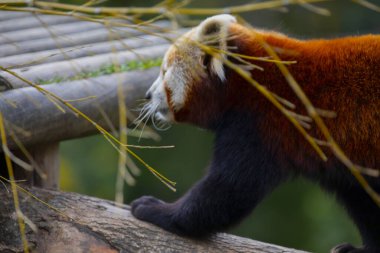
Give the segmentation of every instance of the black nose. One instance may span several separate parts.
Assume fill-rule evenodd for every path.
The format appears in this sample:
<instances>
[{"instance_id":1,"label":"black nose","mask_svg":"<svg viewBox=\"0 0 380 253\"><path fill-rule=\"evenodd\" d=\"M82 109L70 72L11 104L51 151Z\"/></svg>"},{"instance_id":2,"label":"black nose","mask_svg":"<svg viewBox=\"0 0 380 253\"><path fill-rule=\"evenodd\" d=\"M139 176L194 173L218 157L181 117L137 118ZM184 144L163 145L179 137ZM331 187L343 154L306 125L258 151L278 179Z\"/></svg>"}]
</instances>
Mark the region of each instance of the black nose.
<instances>
[{"instance_id":1,"label":"black nose","mask_svg":"<svg viewBox=\"0 0 380 253\"><path fill-rule=\"evenodd\" d=\"M148 91L145 95L145 99L150 100L151 98L151 92Z\"/></svg>"}]
</instances>

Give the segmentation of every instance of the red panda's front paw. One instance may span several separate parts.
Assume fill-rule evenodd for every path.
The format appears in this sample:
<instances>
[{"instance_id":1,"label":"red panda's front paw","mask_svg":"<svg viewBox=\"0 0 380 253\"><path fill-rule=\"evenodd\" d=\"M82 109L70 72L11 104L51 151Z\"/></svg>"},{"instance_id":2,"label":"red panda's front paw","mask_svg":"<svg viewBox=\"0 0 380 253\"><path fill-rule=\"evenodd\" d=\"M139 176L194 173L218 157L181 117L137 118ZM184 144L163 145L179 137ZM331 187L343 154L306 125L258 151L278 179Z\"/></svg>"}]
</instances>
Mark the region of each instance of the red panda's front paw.
<instances>
[{"instance_id":1,"label":"red panda's front paw","mask_svg":"<svg viewBox=\"0 0 380 253\"><path fill-rule=\"evenodd\" d=\"M151 196L144 196L140 198L135 200L131 204L131 211L132 215L138 219L151 223L164 229L171 232L178 233L175 227L173 220L173 212L170 204L169 204Z\"/></svg>"},{"instance_id":2,"label":"red panda's front paw","mask_svg":"<svg viewBox=\"0 0 380 253\"><path fill-rule=\"evenodd\" d=\"M159 207L165 204L163 201L151 196L144 196L134 200L131 204L131 211L132 215L141 220L146 220L144 221L153 222L150 219L152 214L154 215L155 210L161 208Z\"/></svg>"}]
</instances>

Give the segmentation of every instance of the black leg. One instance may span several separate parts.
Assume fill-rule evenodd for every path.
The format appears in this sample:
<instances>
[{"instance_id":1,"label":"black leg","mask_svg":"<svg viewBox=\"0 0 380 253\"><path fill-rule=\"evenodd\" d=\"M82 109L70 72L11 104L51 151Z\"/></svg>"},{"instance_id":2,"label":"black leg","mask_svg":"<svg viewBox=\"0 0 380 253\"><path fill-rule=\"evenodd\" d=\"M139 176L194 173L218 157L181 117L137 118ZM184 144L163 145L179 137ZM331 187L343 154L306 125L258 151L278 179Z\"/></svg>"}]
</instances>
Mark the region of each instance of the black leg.
<instances>
[{"instance_id":1,"label":"black leg","mask_svg":"<svg viewBox=\"0 0 380 253\"><path fill-rule=\"evenodd\" d=\"M361 248L356 248L349 244L345 244L339 245L332 250L332 252L337 253L380 253L380 208L375 203L368 195L360 186L355 185L351 188L337 193L337 197L341 201L356 224L361 234L364 246Z\"/></svg>"},{"instance_id":2,"label":"black leg","mask_svg":"<svg viewBox=\"0 0 380 253\"><path fill-rule=\"evenodd\" d=\"M181 198L173 203L166 203L151 197L143 197L132 202L132 214L139 219L147 221L177 234L195 237L202 237L214 232L223 230L237 223L251 212L254 207L262 200L265 195L286 178L285 173L278 169L269 153L264 150L255 133L247 127L247 120L244 124L232 120L228 127L224 125L217 131L213 159L207 175L200 181Z\"/></svg>"}]
</instances>

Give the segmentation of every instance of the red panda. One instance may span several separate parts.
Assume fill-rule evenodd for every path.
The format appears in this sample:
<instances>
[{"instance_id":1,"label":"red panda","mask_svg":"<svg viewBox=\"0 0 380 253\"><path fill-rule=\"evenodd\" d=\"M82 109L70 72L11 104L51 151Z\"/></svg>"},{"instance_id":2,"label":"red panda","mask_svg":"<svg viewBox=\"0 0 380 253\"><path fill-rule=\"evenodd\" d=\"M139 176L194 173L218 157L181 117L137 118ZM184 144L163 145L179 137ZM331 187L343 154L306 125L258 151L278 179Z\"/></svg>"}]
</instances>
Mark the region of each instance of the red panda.
<instances>
[{"instance_id":1,"label":"red panda","mask_svg":"<svg viewBox=\"0 0 380 253\"><path fill-rule=\"evenodd\" d=\"M380 169L380 35L371 35L325 40L297 40L278 33L247 28L237 23L235 17L228 15L219 15L207 19L179 39L166 53L159 76L147 93L148 105L146 112L153 115L158 120L190 123L213 131L215 135L213 158L206 175L175 203L167 203L152 197L142 197L132 202L132 214L139 219L150 222L176 234L193 237L202 237L229 228L247 216L263 198L281 183L295 176L302 176L319 183L321 187L334 195L345 208L356 224L362 236L363 247L357 248L347 243L339 245L333 249L333 253L371 253L380 252L380 209L365 192L343 164L337 160L327 148L328 161L324 162L282 113L276 108L243 78L223 63L223 59L239 62L229 54L263 57L268 56L258 39L258 35L277 52L283 61L297 61L287 67L311 101L318 108L335 111L337 116L333 119L326 119L326 124L337 142L355 163L367 167ZM253 78L272 92L295 104L298 115L307 113L292 91L284 77L273 62L246 60L251 63L244 66ZM196 44L210 45L219 49L218 55L209 55ZM368 177L368 181L374 190L380 193L380 178ZM312 126L308 133L319 139L324 139L316 127Z\"/></svg>"}]
</instances>

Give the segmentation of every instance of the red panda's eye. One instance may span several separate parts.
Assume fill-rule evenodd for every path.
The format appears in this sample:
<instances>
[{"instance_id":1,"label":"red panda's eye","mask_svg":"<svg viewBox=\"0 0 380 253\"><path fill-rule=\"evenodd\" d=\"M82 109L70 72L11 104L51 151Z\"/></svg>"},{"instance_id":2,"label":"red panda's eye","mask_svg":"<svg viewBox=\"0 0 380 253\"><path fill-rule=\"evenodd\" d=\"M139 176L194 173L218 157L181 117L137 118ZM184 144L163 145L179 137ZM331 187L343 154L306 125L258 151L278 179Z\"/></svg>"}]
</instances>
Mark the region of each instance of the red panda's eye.
<instances>
[{"instance_id":1,"label":"red panda's eye","mask_svg":"<svg viewBox=\"0 0 380 253\"><path fill-rule=\"evenodd\" d=\"M208 66L211 60L211 55L206 53L204 56L203 61L203 66L206 67Z\"/></svg>"},{"instance_id":2,"label":"red panda's eye","mask_svg":"<svg viewBox=\"0 0 380 253\"><path fill-rule=\"evenodd\" d=\"M203 66L206 67L210 64L211 59L211 55L206 53L203 57Z\"/></svg>"}]
</instances>

